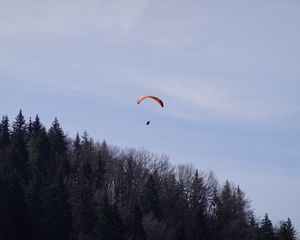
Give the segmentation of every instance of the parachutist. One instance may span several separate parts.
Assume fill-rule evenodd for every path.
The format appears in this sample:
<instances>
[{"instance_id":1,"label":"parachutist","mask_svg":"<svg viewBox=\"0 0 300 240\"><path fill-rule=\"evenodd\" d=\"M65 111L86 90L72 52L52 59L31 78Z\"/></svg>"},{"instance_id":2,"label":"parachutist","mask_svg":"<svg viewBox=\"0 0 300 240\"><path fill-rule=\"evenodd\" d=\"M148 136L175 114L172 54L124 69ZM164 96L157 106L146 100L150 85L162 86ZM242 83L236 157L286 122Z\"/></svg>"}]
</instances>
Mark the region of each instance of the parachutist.
<instances>
[{"instance_id":1,"label":"parachutist","mask_svg":"<svg viewBox=\"0 0 300 240\"><path fill-rule=\"evenodd\" d=\"M159 98L155 96L144 95L146 96L140 96L137 100L137 104L140 104L143 100L148 98L152 99L158 103L163 109L164 105L163 101ZM147 120L146 125L149 125L150 123L150 121L148 121Z\"/></svg>"}]
</instances>

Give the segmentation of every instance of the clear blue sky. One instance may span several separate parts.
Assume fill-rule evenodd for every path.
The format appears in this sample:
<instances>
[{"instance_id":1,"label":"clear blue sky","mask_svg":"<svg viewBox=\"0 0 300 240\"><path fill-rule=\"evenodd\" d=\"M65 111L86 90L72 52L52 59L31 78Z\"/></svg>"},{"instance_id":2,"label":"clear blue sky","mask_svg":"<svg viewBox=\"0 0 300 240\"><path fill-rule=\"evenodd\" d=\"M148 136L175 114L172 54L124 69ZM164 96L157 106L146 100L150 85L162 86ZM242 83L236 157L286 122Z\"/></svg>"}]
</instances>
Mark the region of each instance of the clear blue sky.
<instances>
[{"instance_id":1,"label":"clear blue sky","mask_svg":"<svg viewBox=\"0 0 300 240\"><path fill-rule=\"evenodd\" d=\"M27 118L39 114L47 128L56 116L65 130L72 137L78 132L86 130L96 140L106 140L110 143L124 147L145 148L153 152L167 154L173 164L190 163L205 171L213 170L220 181L231 180L245 191L257 216L262 217L267 211L274 223L290 217L300 232L300 194L299 190L300 174L300 31L300 1L258 0L245 1L159 0L69 0L54 1L46 0L34 1L0 0L0 113L14 119L21 107ZM165 108L161 109L149 102L138 106L136 102L137 96L146 94L159 95L165 102ZM146 120L151 120L151 125L145 126Z\"/></svg>"}]
</instances>

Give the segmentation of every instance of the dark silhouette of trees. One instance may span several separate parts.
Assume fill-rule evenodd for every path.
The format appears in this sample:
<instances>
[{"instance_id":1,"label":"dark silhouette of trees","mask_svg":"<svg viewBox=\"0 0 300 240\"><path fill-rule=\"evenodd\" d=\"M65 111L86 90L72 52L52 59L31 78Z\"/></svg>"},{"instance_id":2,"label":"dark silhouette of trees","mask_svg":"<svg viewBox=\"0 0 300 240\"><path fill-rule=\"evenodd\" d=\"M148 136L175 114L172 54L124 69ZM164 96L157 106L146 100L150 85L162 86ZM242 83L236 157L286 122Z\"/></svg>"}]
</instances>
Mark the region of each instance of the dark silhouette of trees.
<instances>
[{"instance_id":1,"label":"dark silhouette of trees","mask_svg":"<svg viewBox=\"0 0 300 240\"><path fill-rule=\"evenodd\" d=\"M283 221L280 225L278 232L278 240L296 240L296 231L291 222L290 218L288 218L287 221Z\"/></svg>"},{"instance_id":2,"label":"dark silhouette of trees","mask_svg":"<svg viewBox=\"0 0 300 240\"><path fill-rule=\"evenodd\" d=\"M135 203L132 208L131 215L129 219L127 228L128 230L128 239L137 240L144 240L146 239L146 235L145 231L143 227L143 217L140 207L137 203Z\"/></svg>"},{"instance_id":3,"label":"dark silhouette of trees","mask_svg":"<svg viewBox=\"0 0 300 240\"><path fill-rule=\"evenodd\" d=\"M269 218L267 213L266 213L263 220L261 221L260 226L258 230L258 238L262 240L273 240L275 239L275 235L273 226L272 222Z\"/></svg>"},{"instance_id":4,"label":"dark silhouette of trees","mask_svg":"<svg viewBox=\"0 0 300 240\"><path fill-rule=\"evenodd\" d=\"M11 213L10 204L10 198L11 190L9 189L10 181L10 175L12 167L9 156L8 156L11 139L11 133L9 127L9 121L7 116L4 116L0 124L0 239L13 239L13 217Z\"/></svg>"},{"instance_id":5,"label":"dark silhouette of trees","mask_svg":"<svg viewBox=\"0 0 300 240\"><path fill-rule=\"evenodd\" d=\"M228 181L220 185L212 172L207 174L196 169L190 165L172 166L165 155L160 156L141 149L122 149L104 142L94 142L85 131L81 137L78 132L74 139L67 137L56 118L55 118L48 131L38 116L27 122L21 110L11 125L7 116L2 117L0 124L0 239L6 240L32 239L91 240L97 239L104 240L209 240L296 240L296 231L289 218L275 229L267 213L261 221L256 219L244 192L239 187Z\"/></svg>"},{"instance_id":6,"label":"dark silhouette of trees","mask_svg":"<svg viewBox=\"0 0 300 240\"><path fill-rule=\"evenodd\" d=\"M150 174L145 184L141 199L141 204L143 213L146 214L151 214L155 217L159 219L162 217L162 214L160 206L160 202L157 189L155 178L153 174Z\"/></svg>"}]
</instances>

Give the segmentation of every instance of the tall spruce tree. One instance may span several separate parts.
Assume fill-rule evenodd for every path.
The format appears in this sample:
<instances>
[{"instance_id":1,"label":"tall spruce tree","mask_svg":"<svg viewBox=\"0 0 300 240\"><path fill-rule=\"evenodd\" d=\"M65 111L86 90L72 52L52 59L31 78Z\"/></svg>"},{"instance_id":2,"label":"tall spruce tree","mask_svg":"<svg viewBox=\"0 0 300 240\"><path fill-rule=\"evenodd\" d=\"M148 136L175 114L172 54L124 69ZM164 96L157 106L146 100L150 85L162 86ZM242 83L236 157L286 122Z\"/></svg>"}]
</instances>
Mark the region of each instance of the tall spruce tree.
<instances>
[{"instance_id":1,"label":"tall spruce tree","mask_svg":"<svg viewBox=\"0 0 300 240\"><path fill-rule=\"evenodd\" d=\"M31 176L28 189L27 198L28 205L29 209L30 227L30 239L46 239L49 232L48 229L49 216L47 214L47 210L45 206L47 206L47 201L46 197L49 193L50 189L49 190L50 185L47 179L49 156L50 152L49 143L46 130L44 126L42 125L38 116L36 116L35 121L30 123L30 130L28 147L29 155L29 161Z\"/></svg>"},{"instance_id":2,"label":"tall spruce tree","mask_svg":"<svg viewBox=\"0 0 300 240\"><path fill-rule=\"evenodd\" d=\"M287 221L282 222L280 225L280 227L278 233L278 239L281 240L296 240L296 234L297 234L295 229L289 217L287 220Z\"/></svg>"},{"instance_id":3,"label":"tall spruce tree","mask_svg":"<svg viewBox=\"0 0 300 240\"><path fill-rule=\"evenodd\" d=\"M266 213L263 220L261 222L259 229L258 239L261 240L273 240L275 239L274 230L272 222L269 218L267 213Z\"/></svg>"},{"instance_id":4,"label":"tall spruce tree","mask_svg":"<svg viewBox=\"0 0 300 240\"><path fill-rule=\"evenodd\" d=\"M214 221L215 227L214 234L216 234L215 239L223 239L227 240L242 239L246 239L248 235L249 225L247 213L248 211L246 202L244 198L243 192L239 188L236 188L227 180L223 186L220 195L216 198L215 202L216 208L216 217Z\"/></svg>"},{"instance_id":5,"label":"tall spruce tree","mask_svg":"<svg viewBox=\"0 0 300 240\"><path fill-rule=\"evenodd\" d=\"M71 163L70 170L72 184L74 184L78 182L78 175L80 166L81 150L81 142L80 138L79 133L77 133L74 141L73 142L73 147Z\"/></svg>"},{"instance_id":6,"label":"tall spruce tree","mask_svg":"<svg viewBox=\"0 0 300 240\"><path fill-rule=\"evenodd\" d=\"M64 180L64 176L59 171L51 182L44 197L44 202L46 210L45 214L45 218L47 222L47 230L46 228L47 233L44 239L54 239L63 240L68 239L71 229L72 223L71 212L71 208L69 202L69 197Z\"/></svg>"},{"instance_id":7,"label":"tall spruce tree","mask_svg":"<svg viewBox=\"0 0 300 240\"><path fill-rule=\"evenodd\" d=\"M162 218L162 213L160 205L159 194L158 196L157 188L156 184L157 184L155 179L154 174L150 174L144 186L143 192L142 195L141 204L142 210L144 214L152 213L154 216L155 217L159 219Z\"/></svg>"},{"instance_id":8,"label":"tall spruce tree","mask_svg":"<svg viewBox=\"0 0 300 240\"><path fill-rule=\"evenodd\" d=\"M118 209L116 205L112 206L109 202L107 194L104 194L104 198L98 212L98 218L97 225L95 229L95 235L94 239L97 240L123 240L125 236L124 235L124 228L122 220Z\"/></svg>"},{"instance_id":9,"label":"tall spruce tree","mask_svg":"<svg viewBox=\"0 0 300 240\"><path fill-rule=\"evenodd\" d=\"M28 134L26 122L21 110L20 109L19 113L16 118L12 125L13 130L12 133L12 140L11 145L10 156L12 163L14 167L21 179L20 179L23 183L21 184L26 184L28 180L29 176L28 156L27 145L27 134Z\"/></svg>"},{"instance_id":10,"label":"tall spruce tree","mask_svg":"<svg viewBox=\"0 0 300 240\"><path fill-rule=\"evenodd\" d=\"M27 186L29 178L29 168L28 161L27 140L26 142L27 134L27 128L25 120L21 110L20 111L12 125L11 142L8 156L9 160L9 173L7 185L8 190L7 194L8 200L8 210L10 214L12 224L11 229L14 238L16 239L29 238L28 215L26 201L26 194L25 190Z\"/></svg>"},{"instance_id":11,"label":"tall spruce tree","mask_svg":"<svg viewBox=\"0 0 300 240\"><path fill-rule=\"evenodd\" d=\"M0 124L0 239L13 239L13 220L10 211L10 201L9 197L10 191L9 187L10 183L9 184L11 169L10 162L8 156L8 152L10 145L10 137L9 120L7 116L3 116L2 120Z\"/></svg>"},{"instance_id":12,"label":"tall spruce tree","mask_svg":"<svg viewBox=\"0 0 300 240\"><path fill-rule=\"evenodd\" d=\"M65 135L56 117L48 131L48 135L50 143L50 159L48 174L50 178L54 177L56 173L57 175L58 170L64 172L65 178L66 179L70 178L69 177L70 169L70 164L67 158L68 143Z\"/></svg>"},{"instance_id":13,"label":"tall spruce tree","mask_svg":"<svg viewBox=\"0 0 300 240\"><path fill-rule=\"evenodd\" d=\"M45 182L48 173L49 165L48 167L49 161L50 151L49 142L50 144L49 139L47 135L46 128L42 125L38 116L39 115L37 115L34 122L31 123L31 132L28 145L27 145L30 157L29 158L29 162L32 176L31 177L31 181L34 182L41 181Z\"/></svg>"},{"instance_id":14,"label":"tall spruce tree","mask_svg":"<svg viewBox=\"0 0 300 240\"><path fill-rule=\"evenodd\" d=\"M129 225L128 226L128 238L132 240L146 240L146 235L145 231L143 227L143 218L142 213L140 207L136 202L132 207Z\"/></svg>"},{"instance_id":15,"label":"tall spruce tree","mask_svg":"<svg viewBox=\"0 0 300 240\"><path fill-rule=\"evenodd\" d=\"M95 174L96 180L96 189L100 191L103 189L104 185L106 169L106 164L109 158L109 152L107 144L104 140L100 147L100 149L97 155L96 164Z\"/></svg>"},{"instance_id":16,"label":"tall spruce tree","mask_svg":"<svg viewBox=\"0 0 300 240\"><path fill-rule=\"evenodd\" d=\"M67 144L66 137L56 118L49 130L47 135L49 140L49 149L50 149L48 169L47 180L49 183L46 193L44 195L44 204L46 209L45 218L47 219L48 229L47 228L48 234L48 239L67 239L69 235L72 223L71 214L71 208L69 202L69 190L67 187L67 181L69 177L69 162L67 154Z\"/></svg>"},{"instance_id":17,"label":"tall spruce tree","mask_svg":"<svg viewBox=\"0 0 300 240\"><path fill-rule=\"evenodd\" d=\"M10 142L10 133L9 124L9 120L7 116L3 116L0 125L0 153L6 149Z\"/></svg>"},{"instance_id":18,"label":"tall spruce tree","mask_svg":"<svg viewBox=\"0 0 300 240\"><path fill-rule=\"evenodd\" d=\"M190 221L188 235L189 233L189 239L203 239L203 240L207 239L208 231L208 224L209 226L208 218L206 210L207 199L206 198L206 189L205 187L203 178L199 176L198 170L197 169L194 175L191 187L190 200L189 198L190 204Z\"/></svg>"},{"instance_id":19,"label":"tall spruce tree","mask_svg":"<svg viewBox=\"0 0 300 240\"><path fill-rule=\"evenodd\" d=\"M87 132L83 136L83 141L79 140L79 135L77 135L74 144L74 148L76 175L74 176L72 188L72 205L73 227L73 235L78 238L93 239L93 235L95 230L96 220L96 207L94 183L94 172L92 166L93 154L91 154L93 149L93 145L91 141L87 138Z\"/></svg>"}]
</instances>

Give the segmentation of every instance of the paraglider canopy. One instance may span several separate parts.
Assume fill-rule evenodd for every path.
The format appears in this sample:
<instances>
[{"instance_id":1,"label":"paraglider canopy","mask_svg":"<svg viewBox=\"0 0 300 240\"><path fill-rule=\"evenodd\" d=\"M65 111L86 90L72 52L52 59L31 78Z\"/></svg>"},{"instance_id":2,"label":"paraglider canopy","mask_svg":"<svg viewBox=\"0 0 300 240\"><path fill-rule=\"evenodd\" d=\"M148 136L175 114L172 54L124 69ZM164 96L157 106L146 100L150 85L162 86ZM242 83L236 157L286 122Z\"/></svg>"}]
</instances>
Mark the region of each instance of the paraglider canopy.
<instances>
[{"instance_id":1,"label":"paraglider canopy","mask_svg":"<svg viewBox=\"0 0 300 240\"><path fill-rule=\"evenodd\" d=\"M152 100L156 101L163 109L164 105L163 101L159 98L155 96L145 95L144 96L140 96L137 100L137 104L139 104L145 99L149 98L150 99L154 99ZM148 121L147 120L146 125L149 125L150 123L150 121Z\"/></svg>"},{"instance_id":2,"label":"paraglider canopy","mask_svg":"<svg viewBox=\"0 0 300 240\"><path fill-rule=\"evenodd\" d=\"M149 98L154 100L162 107L164 107L164 105L163 101L159 98L155 96L146 95L144 96L140 96L137 101L137 104L139 104L145 99Z\"/></svg>"}]
</instances>

